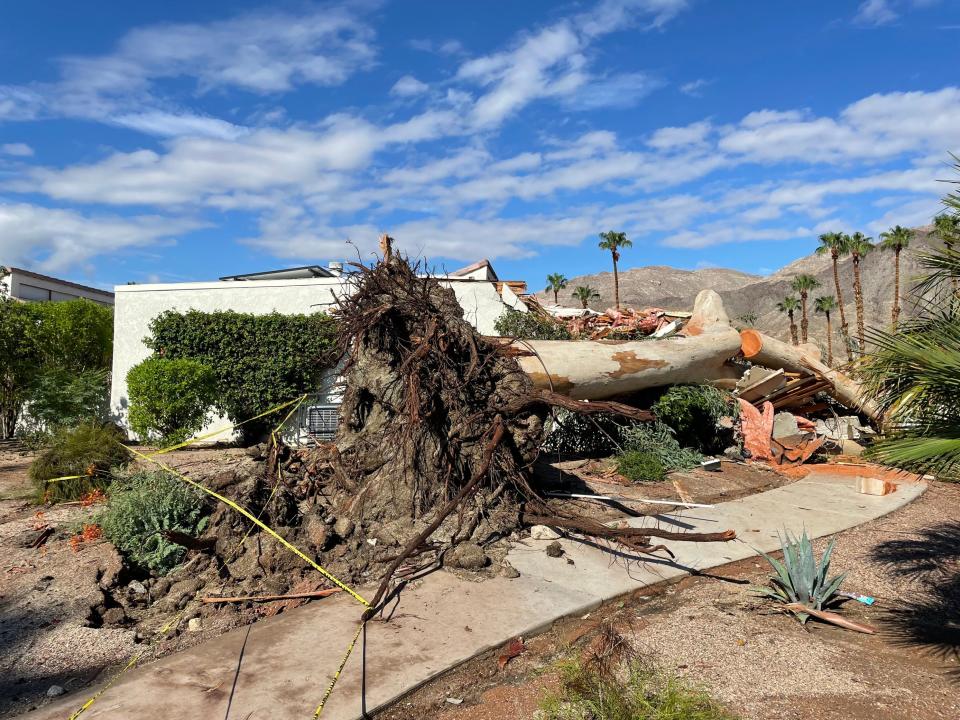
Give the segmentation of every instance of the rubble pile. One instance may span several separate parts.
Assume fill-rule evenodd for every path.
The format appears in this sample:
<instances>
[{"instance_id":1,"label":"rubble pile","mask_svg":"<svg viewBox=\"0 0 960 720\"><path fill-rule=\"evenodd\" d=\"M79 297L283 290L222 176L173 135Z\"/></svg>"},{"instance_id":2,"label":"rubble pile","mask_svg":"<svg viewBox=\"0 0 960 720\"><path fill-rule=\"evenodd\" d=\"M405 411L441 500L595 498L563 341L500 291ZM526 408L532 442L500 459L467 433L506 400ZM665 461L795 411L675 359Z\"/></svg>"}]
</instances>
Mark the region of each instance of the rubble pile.
<instances>
[{"instance_id":1,"label":"rubble pile","mask_svg":"<svg viewBox=\"0 0 960 720\"><path fill-rule=\"evenodd\" d=\"M546 313L566 327L573 339L595 340L610 339L640 339L648 336L656 338L668 337L681 329L683 320L689 318L690 314L669 311L659 308L647 308L638 310L630 308L619 309L609 308L602 313L587 309L573 309L556 306L543 308Z\"/></svg>"}]
</instances>

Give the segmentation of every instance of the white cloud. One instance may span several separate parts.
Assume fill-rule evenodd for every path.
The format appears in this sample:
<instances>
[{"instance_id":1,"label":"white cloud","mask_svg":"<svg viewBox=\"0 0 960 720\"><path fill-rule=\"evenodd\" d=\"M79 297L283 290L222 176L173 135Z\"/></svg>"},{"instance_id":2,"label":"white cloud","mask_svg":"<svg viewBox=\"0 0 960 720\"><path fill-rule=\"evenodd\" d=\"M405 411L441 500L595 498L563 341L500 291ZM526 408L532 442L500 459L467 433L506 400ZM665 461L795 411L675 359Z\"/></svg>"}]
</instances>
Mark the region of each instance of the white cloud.
<instances>
[{"instance_id":1,"label":"white cloud","mask_svg":"<svg viewBox=\"0 0 960 720\"><path fill-rule=\"evenodd\" d=\"M890 23L898 18L898 13L894 11L889 0L864 0L859 7L856 15L854 19L856 23L876 26Z\"/></svg>"},{"instance_id":2,"label":"white cloud","mask_svg":"<svg viewBox=\"0 0 960 720\"><path fill-rule=\"evenodd\" d=\"M876 27L891 24L898 19L904 10L927 7L937 4L940 0L863 0L859 6L853 22L858 25Z\"/></svg>"},{"instance_id":3,"label":"white cloud","mask_svg":"<svg viewBox=\"0 0 960 720\"><path fill-rule=\"evenodd\" d=\"M34 155L34 150L28 145L24 143L8 143L0 145L0 154L5 154L10 156L23 157L28 157Z\"/></svg>"},{"instance_id":4,"label":"white cloud","mask_svg":"<svg viewBox=\"0 0 960 720\"><path fill-rule=\"evenodd\" d=\"M647 141L648 145L656 149L665 150L696 145L702 145L706 140L708 135L712 130L712 125L707 121L701 121L682 127L664 127L655 131Z\"/></svg>"},{"instance_id":5,"label":"white cloud","mask_svg":"<svg viewBox=\"0 0 960 720\"><path fill-rule=\"evenodd\" d=\"M701 78L685 83L679 87L682 93L692 97L701 97L703 88L704 88L711 83L707 80Z\"/></svg>"},{"instance_id":6,"label":"white cloud","mask_svg":"<svg viewBox=\"0 0 960 720\"><path fill-rule=\"evenodd\" d=\"M96 120L162 136L184 133L224 138L240 132L228 122L169 107L159 84L170 79L191 79L198 95L228 89L258 94L283 93L299 85L337 86L352 75L372 66L375 58L374 31L347 7L325 5L298 14L278 11L250 13L206 24L191 23L161 24L134 29L125 35L112 53L99 56L71 56L60 59L60 78L57 82L24 86L0 86L0 120L27 120L39 117L66 117Z\"/></svg>"},{"instance_id":7,"label":"white cloud","mask_svg":"<svg viewBox=\"0 0 960 720\"><path fill-rule=\"evenodd\" d=\"M150 245L200 227L200 223L189 220L151 216L128 218L108 215L98 216L85 215L69 210L55 209L24 203L11 203L0 200L0 255L14 263L35 264L48 271L61 271L73 269L77 264L99 255L115 252L125 248Z\"/></svg>"},{"instance_id":8,"label":"white cloud","mask_svg":"<svg viewBox=\"0 0 960 720\"><path fill-rule=\"evenodd\" d=\"M177 114L158 111L150 111L116 116L110 119L110 123L160 137L175 137L185 135L218 138L230 140L238 138L247 133L248 129L217 118L188 114Z\"/></svg>"},{"instance_id":9,"label":"white cloud","mask_svg":"<svg viewBox=\"0 0 960 720\"><path fill-rule=\"evenodd\" d=\"M420 95L426 92L430 88L427 84L420 81L412 75L404 75L391 87L390 94L400 97L408 97Z\"/></svg>"},{"instance_id":10,"label":"white cloud","mask_svg":"<svg viewBox=\"0 0 960 720\"><path fill-rule=\"evenodd\" d=\"M603 78L590 79L565 101L567 109L588 111L606 107L615 108L629 108L663 85L662 81L645 73L624 73Z\"/></svg>"}]
</instances>

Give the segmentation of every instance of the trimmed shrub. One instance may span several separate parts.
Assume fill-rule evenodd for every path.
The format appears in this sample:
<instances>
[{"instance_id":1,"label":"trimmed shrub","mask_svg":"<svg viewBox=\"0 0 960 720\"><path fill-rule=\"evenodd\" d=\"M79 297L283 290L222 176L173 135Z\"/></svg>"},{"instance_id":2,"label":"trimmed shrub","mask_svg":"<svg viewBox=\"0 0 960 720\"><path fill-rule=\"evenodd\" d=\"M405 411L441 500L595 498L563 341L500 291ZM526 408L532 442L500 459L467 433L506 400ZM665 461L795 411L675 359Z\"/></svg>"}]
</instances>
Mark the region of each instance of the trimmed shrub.
<instances>
[{"instance_id":1,"label":"trimmed shrub","mask_svg":"<svg viewBox=\"0 0 960 720\"><path fill-rule=\"evenodd\" d=\"M648 451L640 451L632 450L624 453L617 458L617 470L619 474L634 482L649 482L662 480L665 476L666 470L662 462L656 454Z\"/></svg>"},{"instance_id":2,"label":"trimmed shrub","mask_svg":"<svg viewBox=\"0 0 960 720\"><path fill-rule=\"evenodd\" d=\"M530 312L522 312L508 308L496 321L494 327L501 336L525 339L548 340L570 340L571 336L568 330L562 325L549 319Z\"/></svg>"},{"instance_id":3,"label":"trimmed shrub","mask_svg":"<svg viewBox=\"0 0 960 720\"><path fill-rule=\"evenodd\" d=\"M41 500L54 502L76 500L96 489L106 488L111 480L113 468L121 466L130 458L122 443L123 435L115 426L87 423L72 428L65 428L55 433L49 444L33 461L28 472ZM50 478L78 475L83 477L49 483Z\"/></svg>"},{"instance_id":4,"label":"trimmed shrub","mask_svg":"<svg viewBox=\"0 0 960 720\"><path fill-rule=\"evenodd\" d=\"M722 428L719 423L721 418L727 416L736 419L739 415L739 408L729 395L718 389L708 385L676 385L667 390L653 406L652 410L659 419L675 431L678 442L685 447L691 447L705 454L716 454L733 443L733 429Z\"/></svg>"},{"instance_id":5,"label":"trimmed shrub","mask_svg":"<svg viewBox=\"0 0 960 720\"><path fill-rule=\"evenodd\" d=\"M130 403L129 420L132 428L142 440L158 441L164 444L179 443L197 433L203 428L217 397L216 376L210 367L195 360L151 357L132 368L127 375L128 391Z\"/></svg>"},{"instance_id":6,"label":"trimmed shrub","mask_svg":"<svg viewBox=\"0 0 960 720\"><path fill-rule=\"evenodd\" d=\"M131 564L162 576L179 564L187 549L165 538L162 531L174 531L195 537L204 530L208 522L202 495L171 474L160 471L141 471L118 479L110 490L108 507L96 516L96 521L102 528L104 536L118 549Z\"/></svg>"},{"instance_id":7,"label":"trimmed shrub","mask_svg":"<svg viewBox=\"0 0 960 720\"><path fill-rule=\"evenodd\" d=\"M702 455L695 450L688 448L682 448L670 428L661 422L641 423L625 429L622 438L624 451L637 451L651 454L658 458L663 467L667 471L688 469L698 466L703 459Z\"/></svg>"},{"instance_id":8,"label":"trimmed shrub","mask_svg":"<svg viewBox=\"0 0 960 720\"><path fill-rule=\"evenodd\" d=\"M331 352L335 346L336 323L324 313L291 315L276 313L257 315L229 311L211 312L190 311L183 313L168 311L155 318L150 325L152 335L145 342L159 356L169 359L192 359L209 366L215 374L217 396L215 407L235 422L241 422L299 395L317 390L323 374L334 362ZM253 441L265 436L275 419L265 418L242 427L244 441Z\"/></svg>"}]
</instances>

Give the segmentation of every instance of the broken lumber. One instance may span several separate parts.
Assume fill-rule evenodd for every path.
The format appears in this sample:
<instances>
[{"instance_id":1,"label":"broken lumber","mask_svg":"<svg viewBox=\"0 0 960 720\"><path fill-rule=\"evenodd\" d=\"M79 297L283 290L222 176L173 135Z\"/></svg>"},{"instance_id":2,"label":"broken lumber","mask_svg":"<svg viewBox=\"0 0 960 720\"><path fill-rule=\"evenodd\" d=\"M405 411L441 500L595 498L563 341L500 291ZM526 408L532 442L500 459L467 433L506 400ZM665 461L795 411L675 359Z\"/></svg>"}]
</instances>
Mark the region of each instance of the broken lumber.
<instances>
[{"instance_id":1,"label":"broken lumber","mask_svg":"<svg viewBox=\"0 0 960 720\"><path fill-rule=\"evenodd\" d=\"M744 358L752 362L769 368L801 373L803 375L821 377L827 384L825 390L842 404L853 409L858 409L875 422L880 423L881 413L875 402L867 398L861 385L844 374L825 365L819 359L819 351L815 352L807 346L793 346L763 334L753 329L745 329L740 332L742 353Z\"/></svg>"},{"instance_id":2,"label":"broken lumber","mask_svg":"<svg viewBox=\"0 0 960 720\"><path fill-rule=\"evenodd\" d=\"M657 340L635 341L547 341L543 340L515 341L520 347L527 347L536 354L515 358L537 388L549 390L580 400L601 400L649 388L673 384L723 382L739 378L743 373L726 363L740 351L740 336L730 324L719 295L711 290L703 290L697 297L693 313L682 334Z\"/></svg>"}]
</instances>

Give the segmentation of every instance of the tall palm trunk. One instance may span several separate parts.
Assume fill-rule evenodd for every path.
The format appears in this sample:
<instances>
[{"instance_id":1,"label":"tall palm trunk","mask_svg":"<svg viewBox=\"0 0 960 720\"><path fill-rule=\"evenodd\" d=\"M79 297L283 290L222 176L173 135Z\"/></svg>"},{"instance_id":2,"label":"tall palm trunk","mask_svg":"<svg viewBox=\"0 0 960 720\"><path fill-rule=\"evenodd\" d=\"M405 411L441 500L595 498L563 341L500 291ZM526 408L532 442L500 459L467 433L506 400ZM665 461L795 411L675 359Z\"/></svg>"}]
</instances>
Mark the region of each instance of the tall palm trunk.
<instances>
[{"instance_id":1,"label":"tall palm trunk","mask_svg":"<svg viewBox=\"0 0 960 720\"><path fill-rule=\"evenodd\" d=\"M797 328L794 317L794 312L789 310L788 315L790 323L790 328L792 343L794 346L799 345Z\"/></svg>"},{"instance_id":2,"label":"tall palm trunk","mask_svg":"<svg viewBox=\"0 0 960 720\"><path fill-rule=\"evenodd\" d=\"M845 314L844 303L839 276L838 265L839 254L833 251L831 255L833 263L833 273L834 277L836 294L841 320L841 335L845 347L848 360L852 362L853 358L852 351L849 340L849 329Z\"/></svg>"},{"instance_id":3,"label":"tall palm trunk","mask_svg":"<svg viewBox=\"0 0 960 720\"><path fill-rule=\"evenodd\" d=\"M801 308L802 312L801 321L801 336L804 343L808 342L808 318L807 305L808 295L806 291L800 293L801 301Z\"/></svg>"},{"instance_id":4,"label":"tall palm trunk","mask_svg":"<svg viewBox=\"0 0 960 720\"><path fill-rule=\"evenodd\" d=\"M894 252L895 271L894 292L894 298L892 312L892 328L895 333L898 323L898 319L901 311L900 304L900 260L901 248L896 248Z\"/></svg>"},{"instance_id":5,"label":"tall palm trunk","mask_svg":"<svg viewBox=\"0 0 960 720\"><path fill-rule=\"evenodd\" d=\"M860 354L863 354L865 349L865 336L864 313L863 299L860 270L860 256L853 256L854 287L857 329Z\"/></svg>"},{"instance_id":6,"label":"tall palm trunk","mask_svg":"<svg viewBox=\"0 0 960 720\"><path fill-rule=\"evenodd\" d=\"M829 311L825 311L825 316L827 328L827 348L828 360L827 364L829 368L833 366L832 343L832 328L831 315Z\"/></svg>"},{"instance_id":7,"label":"tall palm trunk","mask_svg":"<svg viewBox=\"0 0 960 720\"><path fill-rule=\"evenodd\" d=\"M554 305L559 305L558 296L558 290L553 288L553 292L555 301Z\"/></svg>"},{"instance_id":8,"label":"tall palm trunk","mask_svg":"<svg viewBox=\"0 0 960 720\"><path fill-rule=\"evenodd\" d=\"M615 250L612 251L614 285L615 303L615 307L618 311L620 308L619 288L618 273L618 252Z\"/></svg>"}]
</instances>

